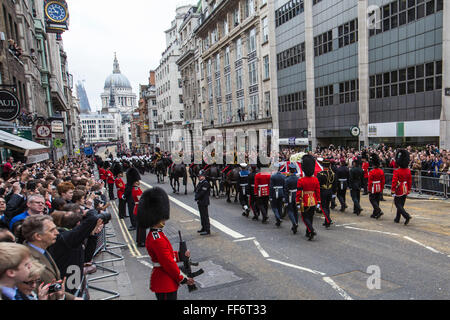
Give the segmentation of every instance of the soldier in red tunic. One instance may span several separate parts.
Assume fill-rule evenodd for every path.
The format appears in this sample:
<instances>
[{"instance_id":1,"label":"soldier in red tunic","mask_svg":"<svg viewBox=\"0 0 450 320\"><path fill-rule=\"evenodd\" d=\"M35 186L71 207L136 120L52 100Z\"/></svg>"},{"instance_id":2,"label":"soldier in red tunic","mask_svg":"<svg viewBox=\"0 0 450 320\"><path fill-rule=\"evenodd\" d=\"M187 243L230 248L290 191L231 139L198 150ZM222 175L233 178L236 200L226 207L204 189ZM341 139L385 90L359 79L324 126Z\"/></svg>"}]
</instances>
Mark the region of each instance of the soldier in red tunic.
<instances>
[{"instance_id":1,"label":"soldier in red tunic","mask_svg":"<svg viewBox=\"0 0 450 320\"><path fill-rule=\"evenodd\" d=\"M308 241L310 241L317 235L313 227L313 219L316 208L320 208L320 185L318 179L314 175L316 162L314 157L310 155L305 155L302 159L302 170L306 176L298 180L297 189L298 189L297 196L297 204L300 205L300 209L302 213L302 219L306 227L306 237L308 237Z\"/></svg>"},{"instance_id":2,"label":"soldier in red tunic","mask_svg":"<svg viewBox=\"0 0 450 320\"><path fill-rule=\"evenodd\" d=\"M376 153L372 153L370 158L370 162L374 169L370 171L368 181L368 185L369 199L372 206L374 210L371 218L379 219L384 213L383 213L379 205L384 188L385 182L385 175L382 169L380 169L380 161L378 156Z\"/></svg>"},{"instance_id":3,"label":"soldier in red tunic","mask_svg":"<svg viewBox=\"0 0 450 320\"><path fill-rule=\"evenodd\" d=\"M121 164L117 163L115 163L112 168L112 171L115 177L116 177L115 182L116 187L117 191L117 197L119 201L118 210L119 208L119 218L123 220L126 216L126 201L124 196L125 188L125 184L122 178L123 176L123 172Z\"/></svg>"},{"instance_id":4,"label":"soldier in red tunic","mask_svg":"<svg viewBox=\"0 0 450 320\"><path fill-rule=\"evenodd\" d=\"M114 193L114 185L115 179L114 175L111 170L112 165L111 167L109 163L110 162L105 162L105 173L108 186L109 197L110 201L111 201L115 200Z\"/></svg>"},{"instance_id":5,"label":"soldier in red tunic","mask_svg":"<svg viewBox=\"0 0 450 320\"><path fill-rule=\"evenodd\" d=\"M394 171L392 182L392 187L391 192L394 197L394 202L397 209L397 213L394 222L399 223L401 215L405 218L405 225L409 225L408 224L412 217L405 211L404 207L406 200L407 195L411 192L412 182L412 177L410 169L408 168L410 160L409 152L405 150L398 150L395 160L396 164L400 168Z\"/></svg>"},{"instance_id":6,"label":"soldier in red tunic","mask_svg":"<svg viewBox=\"0 0 450 320\"><path fill-rule=\"evenodd\" d=\"M102 160L101 159L98 165L99 176L100 180L104 181L106 186L106 172L104 168L103 169L104 164Z\"/></svg>"},{"instance_id":7,"label":"soldier in red tunic","mask_svg":"<svg viewBox=\"0 0 450 320\"><path fill-rule=\"evenodd\" d=\"M145 191L142 195L138 208L138 224L143 227L147 228L151 228L145 243L146 248L154 266L152 270L150 282L150 290L155 293L157 300L177 300L177 292L180 284L194 285L194 280L181 272L177 264L180 260L177 251L174 251L170 242L162 230L166 222L170 217L170 208L168 196L163 189L156 187ZM190 254L187 250L185 256L189 258Z\"/></svg>"}]
</instances>

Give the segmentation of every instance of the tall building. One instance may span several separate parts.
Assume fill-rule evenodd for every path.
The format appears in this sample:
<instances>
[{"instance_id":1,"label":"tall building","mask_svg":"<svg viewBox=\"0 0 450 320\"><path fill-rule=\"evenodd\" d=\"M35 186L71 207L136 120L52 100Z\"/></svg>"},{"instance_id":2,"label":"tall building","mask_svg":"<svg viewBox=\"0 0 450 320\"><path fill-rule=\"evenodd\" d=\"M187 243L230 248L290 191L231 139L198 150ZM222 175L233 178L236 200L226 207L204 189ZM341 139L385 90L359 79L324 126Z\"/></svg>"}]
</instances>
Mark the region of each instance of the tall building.
<instances>
[{"instance_id":1,"label":"tall building","mask_svg":"<svg viewBox=\"0 0 450 320\"><path fill-rule=\"evenodd\" d=\"M444 58L450 49L448 45L449 33L450 2L441 0L358 0L275 0L275 25L277 65L279 124L281 138L300 137L306 132L311 146L335 144L358 147L375 143L404 144L415 144L440 143L443 148L450 148L450 98L446 96L444 88L450 87L450 63Z\"/></svg>"},{"instance_id":2,"label":"tall building","mask_svg":"<svg viewBox=\"0 0 450 320\"><path fill-rule=\"evenodd\" d=\"M171 23L171 27L165 31L166 37L166 47L162 55L159 66L155 69L156 75L156 97L158 109L158 127L160 130L160 145L162 150L171 150L173 147L172 135L175 129L182 129L184 119L183 96L181 76L176 63L179 57L179 47L180 41L178 31L180 26L183 22L185 15L192 6L181 6L176 9L175 19Z\"/></svg>"},{"instance_id":3,"label":"tall building","mask_svg":"<svg viewBox=\"0 0 450 320\"><path fill-rule=\"evenodd\" d=\"M88 113L92 112L88 97L83 83L79 81L76 86L76 90L78 99L79 99L80 111L82 113Z\"/></svg>"}]
</instances>

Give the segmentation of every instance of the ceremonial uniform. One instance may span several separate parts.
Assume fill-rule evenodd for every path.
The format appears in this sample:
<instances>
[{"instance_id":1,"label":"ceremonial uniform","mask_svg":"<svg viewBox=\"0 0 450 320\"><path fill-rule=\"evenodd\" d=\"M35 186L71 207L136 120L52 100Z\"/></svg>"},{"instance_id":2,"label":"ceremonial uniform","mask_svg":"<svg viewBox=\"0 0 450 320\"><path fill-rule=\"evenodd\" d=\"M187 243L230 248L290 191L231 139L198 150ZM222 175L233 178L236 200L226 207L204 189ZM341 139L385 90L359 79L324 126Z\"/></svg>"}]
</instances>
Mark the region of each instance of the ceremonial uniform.
<instances>
[{"instance_id":1,"label":"ceremonial uniform","mask_svg":"<svg viewBox=\"0 0 450 320\"><path fill-rule=\"evenodd\" d=\"M101 180L105 182L105 186L106 184L106 171L103 167L99 167L98 172L99 170L99 176L100 180Z\"/></svg>"},{"instance_id":2,"label":"ceremonial uniform","mask_svg":"<svg viewBox=\"0 0 450 320\"><path fill-rule=\"evenodd\" d=\"M378 168L379 164L379 160L377 154L372 154L371 158L371 162L372 162L375 168L369 172L368 185L369 199L373 208L373 213L370 218L374 218L379 219L383 214L379 206L379 203L381 199L381 195L383 191L385 183L385 177L384 173L382 169Z\"/></svg>"},{"instance_id":3,"label":"ceremonial uniform","mask_svg":"<svg viewBox=\"0 0 450 320\"><path fill-rule=\"evenodd\" d=\"M198 183L195 189L195 201L197 202L200 214L202 228L198 231L202 234L210 234L210 224L208 211L208 207L210 203L209 197L210 195L210 183L205 179ZM201 172L199 172L199 176L206 174Z\"/></svg>"},{"instance_id":4,"label":"ceremonial uniform","mask_svg":"<svg viewBox=\"0 0 450 320\"><path fill-rule=\"evenodd\" d=\"M324 162L324 171L318 172L317 178L319 182L320 188L320 192L321 208L323 213L325 217L325 221L323 225L328 228L332 223L330 215L330 206L333 196L336 192L337 186L335 174L329 169Z\"/></svg>"},{"instance_id":5,"label":"ceremonial uniform","mask_svg":"<svg viewBox=\"0 0 450 320\"><path fill-rule=\"evenodd\" d=\"M117 195L119 202L118 208L119 210L119 218L122 219L126 217L126 202L124 197L125 189L125 184L121 178L120 177L115 180L115 183L117 191Z\"/></svg>"},{"instance_id":6,"label":"ceremonial uniform","mask_svg":"<svg viewBox=\"0 0 450 320\"><path fill-rule=\"evenodd\" d=\"M313 226L313 219L316 207L320 202L320 185L318 179L314 177L305 177L298 180L297 190L298 189L296 202L303 208L302 215L302 219L307 229L306 234L311 240L315 233Z\"/></svg>"},{"instance_id":7,"label":"ceremonial uniform","mask_svg":"<svg viewBox=\"0 0 450 320\"><path fill-rule=\"evenodd\" d=\"M150 280L150 290L155 293L158 300L176 300L178 287L187 277L180 270L177 264L179 261L178 252L174 251L170 242L161 229L151 229L145 242L145 246L153 264L153 267Z\"/></svg>"},{"instance_id":8,"label":"ceremonial uniform","mask_svg":"<svg viewBox=\"0 0 450 320\"><path fill-rule=\"evenodd\" d=\"M253 220L257 220L259 215L258 209L256 205L255 183L255 179L256 173L257 175L256 169L252 169L248 176L248 182L247 193L248 193L250 209L252 210L253 214L254 215Z\"/></svg>"},{"instance_id":9,"label":"ceremonial uniform","mask_svg":"<svg viewBox=\"0 0 450 320\"><path fill-rule=\"evenodd\" d=\"M364 195L368 194L368 187L369 169L369 164L366 160L362 165L363 175L363 183Z\"/></svg>"},{"instance_id":10,"label":"ceremonial uniform","mask_svg":"<svg viewBox=\"0 0 450 320\"><path fill-rule=\"evenodd\" d=\"M243 211L242 215L248 217L249 215L248 196L248 186L249 188L248 177L249 173L246 169L245 171L246 166L242 167L242 165L241 164L241 169L239 173L239 200Z\"/></svg>"},{"instance_id":11,"label":"ceremonial uniform","mask_svg":"<svg viewBox=\"0 0 450 320\"><path fill-rule=\"evenodd\" d=\"M108 168L105 173L106 175L108 187L109 197L110 200L115 200L114 193L114 178L115 178L112 172Z\"/></svg>"},{"instance_id":12,"label":"ceremonial uniform","mask_svg":"<svg viewBox=\"0 0 450 320\"><path fill-rule=\"evenodd\" d=\"M337 197L341 205L341 210L339 211L344 212L347 207L346 202L346 195L348 184L349 174L349 170L345 163L344 163L337 169L336 173L337 187L338 185L337 192Z\"/></svg>"},{"instance_id":13,"label":"ceremonial uniform","mask_svg":"<svg viewBox=\"0 0 450 320\"><path fill-rule=\"evenodd\" d=\"M408 168L409 162L409 153L405 150L399 150L396 156L396 161L400 168L394 171L392 182L392 187L391 192L394 196L394 202L397 209L396 217L394 221L399 224L401 215L405 218L405 226L410 222L411 216L405 211L404 207L406 200L407 195L411 192L412 184L412 177L410 169Z\"/></svg>"},{"instance_id":14,"label":"ceremonial uniform","mask_svg":"<svg viewBox=\"0 0 450 320\"><path fill-rule=\"evenodd\" d=\"M273 211L276 218L276 225L280 227L281 221L281 215L283 208L283 202L285 198L284 190L285 182L285 176L281 172L277 172L271 176L270 181L270 195L271 206Z\"/></svg>"},{"instance_id":15,"label":"ceremonial uniform","mask_svg":"<svg viewBox=\"0 0 450 320\"><path fill-rule=\"evenodd\" d=\"M256 196L256 202L258 217L260 212L263 218L261 223L266 223L268 219L268 206L270 190L270 184L271 174L267 173L260 172L255 175L255 180L254 193Z\"/></svg>"},{"instance_id":16,"label":"ceremonial uniform","mask_svg":"<svg viewBox=\"0 0 450 320\"><path fill-rule=\"evenodd\" d=\"M295 169L295 165L291 164L289 169L293 171L285 180L285 189L284 191L286 195L287 211L289 217L292 223L292 230L295 235L297 233L298 223L298 210L296 201L297 191L297 187L299 178L298 177L293 169Z\"/></svg>"},{"instance_id":17,"label":"ceremonial uniform","mask_svg":"<svg viewBox=\"0 0 450 320\"><path fill-rule=\"evenodd\" d=\"M145 244L146 237L146 233L147 229L139 225L139 223L136 218L136 242L139 247L143 247ZM132 190L132 196L135 203L133 214L137 218L137 213L138 205L140 197L143 193L140 187L136 186L134 186Z\"/></svg>"}]
</instances>

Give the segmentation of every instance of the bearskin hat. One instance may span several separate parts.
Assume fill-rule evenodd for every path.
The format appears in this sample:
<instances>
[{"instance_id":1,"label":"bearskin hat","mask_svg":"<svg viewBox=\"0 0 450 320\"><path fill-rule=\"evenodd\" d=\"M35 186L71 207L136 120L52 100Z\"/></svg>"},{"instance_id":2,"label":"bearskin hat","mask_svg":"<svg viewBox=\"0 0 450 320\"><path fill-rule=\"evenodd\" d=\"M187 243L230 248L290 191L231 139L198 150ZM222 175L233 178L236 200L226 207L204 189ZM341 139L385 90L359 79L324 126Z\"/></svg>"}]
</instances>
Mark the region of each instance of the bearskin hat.
<instances>
[{"instance_id":1,"label":"bearskin hat","mask_svg":"<svg viewBox=\"0 0 450 320\"><path fill-rule=\"evenodd\" d=\"M103 169L107 169L110 168L110 163L108 161L104 161L103 164Z\"/></svg>"},{"instance_id":2,"label":"bearskin hat","mask_svg":"<svg viewBox=\"0 0 450 320\"><path fill-rule=\"evenodd\" d=\"M140 227L147 228L153 227L157 224L162 220L168 220L170 217L170 205L168 195L162 188L156 187L147 190L143 193L141 197L138 205L137 214L138 223Z\"/></svg>"},{"instance_id":3,"label":"bearskin hat","mask_svg":"<svg viewBox=\"0 0 450 320\"><path fill-rule=\"evenodd\" d=\"M315 170L315 166L316 162L314 157L310 155L304 155L302 159L302 170L307 177L312 177L314 174Z\"/></svg>"},{"instance_id":4,"label":"bearskin hat","mask_svg":"<svg viewBox=\"0 0 450 320\"><path fill-rule=\"evenodd\" d=\"M358 168L359 167L362 165L362 158L361 156L357 156L355 160L354 161L354 162Z\"/></svg>"},{"instance_id":5,"label":"bearskin hat","mask_svg":"<svg viewBox=\"0 0 450 320\"><path fill-rule=\"evenodd\" d=\"M396 164L401 168L408 168L408 167L410 160L410 156L408 151L403 149L402 149L397 152L395 159Z\"/></svg>"},{"instance_id":6,"label":"bearskin hat","mask_svg":"<svg viewBox=\"0 0 450 320\"><path fill-rule=\"evenodd\" d=\"M111 170L113 174L113 175L117 177L119 175L117 174L123 173L122 165L121 164L116 162L117 163L114 163Z\"/></svg>"},{"instance_id":7,"label":"bearskin hat","mask_svg":"<svg viewBox=\"0 0 450 320\"><path fill-rule=\"evenodd\" d=\"M376 153L372 153L370 157L370 165L374 167L379 167L380 165L380 161L379 157Z\"/></svg>"},{"instance_id":8,"label":"bearskin hat","mask_svg":"<svg viewBox=\"0 0 450 320\"><path fill-rule=\"evenodd\" d=\"M129 185L133 185L136 181L142 180L141 179L140 175L138 171L135 167L132 167L128 169L126 173L127 184Z\"/></svg>"},{"instance_id":9,"label":"bearskin hat","mask_svg":"<svg viewBox=\"0 0 450 320\"><path fill-rule=\"evenodd\" d=\"M367 151L365 150L364 150L361 155L361 161L362 159L369 160Z\"/></svg>"}]
</instances>

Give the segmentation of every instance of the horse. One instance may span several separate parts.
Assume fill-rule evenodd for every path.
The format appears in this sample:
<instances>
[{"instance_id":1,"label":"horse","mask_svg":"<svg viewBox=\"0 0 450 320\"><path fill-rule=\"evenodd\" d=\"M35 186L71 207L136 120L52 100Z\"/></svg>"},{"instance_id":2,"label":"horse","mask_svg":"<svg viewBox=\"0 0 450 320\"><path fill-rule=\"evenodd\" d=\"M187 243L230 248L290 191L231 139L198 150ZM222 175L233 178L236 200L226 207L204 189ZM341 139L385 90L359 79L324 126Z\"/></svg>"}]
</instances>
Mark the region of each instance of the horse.
<instances>
[{"instance_id":1,"label":"horse","mask_svg":"<svg viewBox=\"0 0 450 320\"><path fill-rule=\"evenodd\" d=\"M190 176L193 183L194 189L196 188L197 184L198 175L201 169L199 164L194 164L194 163L189 166L189 176Z\"/></svg>"},{"instance_id":2,"label":"horse","mask_svg":"<svg viewBox=\"0 0 450 320\"><path fill-rule=\"evenodd\" d=\"M215 164L210 165L205 171L206 171L206 178L210 184L213 191L213 197L219 198L219 188L217 184L217 180L221 180L221 177L220 166L214 163Z\"/></svg>"},{"instance_id":3,"label":"horse","mask_svg":"<svg viewBox=\"0 0 450 320\"><path fill-rule=\"evenodd\" d=\"M180 185L179 178L183 177L183 184L185 188L185 196L187 193L187 172L186 167L184 163L178 164L172 163L169 168L169 174L170 184L173 190L173 193L177 193L179 194Z\"/></svg>"},{"instance_id":4,"label":"horse","mask_svg":"<svg viewBox=\"0 0 450 320\"><path fill-rule=\"evenodd\" d=\"M231 201L230 197L231 189L234 188L235 194L235 198L234 203L238 202L238 194L239 186L238 188L239 180L239 174L240 170L238 166L236 165L229 165L229 168L225 168L227 169L223 172L224 178L224 182L225 180L224 186L226 190L227 198L227 202L230 203Z\"/></svg>"},{"instance_id":5,"label":"horse","mask_svg":"<svg viewBox=\"0 0 450 320\"><path fill-rule=\"evenodd\" d=\"M155 173L156 173L158 181L158 183L164 183L164 177L166 176L167 168L167 159L163 158L156 161Z\"/></svg>"}]
</instances>

